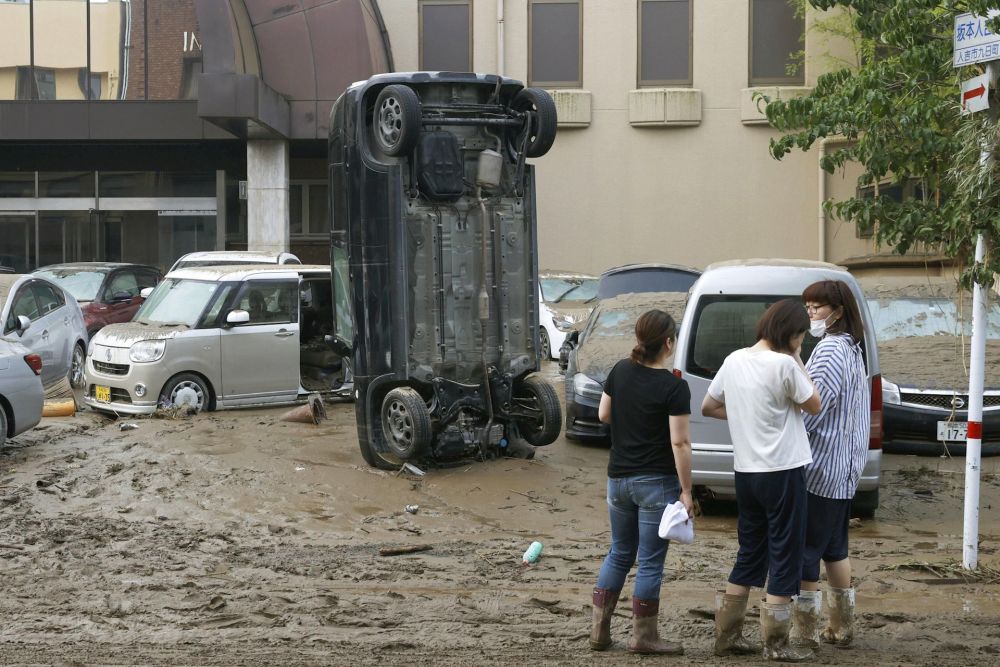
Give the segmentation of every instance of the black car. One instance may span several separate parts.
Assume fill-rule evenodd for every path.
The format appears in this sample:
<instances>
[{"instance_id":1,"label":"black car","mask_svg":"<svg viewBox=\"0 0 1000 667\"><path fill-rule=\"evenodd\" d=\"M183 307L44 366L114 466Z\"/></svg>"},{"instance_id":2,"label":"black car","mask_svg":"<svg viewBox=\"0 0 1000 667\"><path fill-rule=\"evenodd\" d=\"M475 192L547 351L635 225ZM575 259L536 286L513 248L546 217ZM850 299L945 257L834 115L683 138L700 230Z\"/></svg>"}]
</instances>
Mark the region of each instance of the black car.
<instances>
[{"instance_id":1,"label":"black car","mask_svg":"<svg viewBox=\"0 0 1000 667\"><path fill-rule=\"evenodd\" d=\"M651 309L661 309L669 313L679 325L682 320L687 292L650 292L624 294L601 300L592 313L579 337L579 344L568 354L568 365L565 378L566 414L566 437L573 440L606 440L610 434L610 427L598 420L598 408L608 373L619 360L627 357L635 344L634 325L639 316Z\"/></svg>"},{"instance_id":2,"label":"black car","mask_svg":"<svg viewBox=\"0 0 1000 667\"><path fill-rule=\"evenodd\" d=\"M387 73L353 85L336 102L331 113L329 150L333 221L332 260L335 299L331 345L352 358L359 446L366 463L383 468L398 468L402 461L442 463L472 456L482 458L509 453L512 444L549 445L561 432L561 412L556 391L539 373L537 245L534 169L526 160L543 156L554 142L557 125L555 105L548 93L499 76L447 72Z\"/></svg>"},{"instance_id":3,"label":"black car","mask_svg":"<svg viewBox=\"0 0 1000 667\"><path fill-rule=\"evenodd\" d=\"M917 281L893 281L883 278L861 280L878 339L883 391L884 437L883 448L886 453L929 455L951 454L961 456L965 454L964 424L968 421L968 346L971 333L971 293L958 291L952 279L930 278ZM982 456L1000 456L1000 304L994 299L988 311L986 363L983 421Z\"/></svg>"},{"instance_id":4,"label":"black car","mask_svg":"<svg viewBox=\"0 0 1000 667\"><path fill-rule=\"evenodd\" d=\"M597 291L597 299L606 299L628 293L670 292L686 293L702 273L693 268L670 264L650 263L635 263L608 269L600 275ZM577 345L580 329L568 333L559 351L559 371L566 371L571 350Z\"/></svg>"}]
</instances>

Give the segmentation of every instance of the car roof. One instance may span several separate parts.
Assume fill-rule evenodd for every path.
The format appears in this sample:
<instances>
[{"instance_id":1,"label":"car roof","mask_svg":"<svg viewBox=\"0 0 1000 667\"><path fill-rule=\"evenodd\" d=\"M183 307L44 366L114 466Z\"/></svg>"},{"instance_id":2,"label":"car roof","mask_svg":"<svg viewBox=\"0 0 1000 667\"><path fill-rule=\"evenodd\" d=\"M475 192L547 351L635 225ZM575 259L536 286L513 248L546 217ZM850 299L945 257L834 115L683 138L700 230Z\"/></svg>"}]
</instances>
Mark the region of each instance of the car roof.
<instances>
[{"instance_id":1,"label":"car roof","mask_svg":"<svg viewBox=\"0 0 1000 667\"><path fill-rule=\"evenodd\" d=\"M692 288L692 295L721 293L775 295L787 294L798 295L809 285L820 280L842 280L850 284L857 284L856 279L844 268L830 263L805 260L767 259L751 259L720 262L709 266ZM780 291L775 290L780 286Z\"/></svg>"},{"instance_id":2,"label":"car roof","mask_svg":"<svg viewBox=\"0 0 1000 667\"><path fill-rule=\"evenodd\" d=\"M690 273L696 275L700 275L701 271L691 267L681 265L660 263L633 263L610 268L601 273L601 277L612 275L624 272L642 270L669 270Z\"/></svg>"},{"instance_id":3,"label":"car roof","mask_svg":"<svg viewBox=\"0 0 1000 667\"><path fill-rule=\"evenodd\" d=\"M240 259L249 260L247 262L264 260L277 262L280 257L285 255L294 256L290 253L284 252L274 253L270 253L247 251L199 251L186 254L177 261L194 261L226 258L231 260Z\"/></svg>"},{"instance_id":4,"label":"car roof","mask_svg":"<svg viewBox=\"0 0 1000 667\"><path fill-rule=\"evenodd\" d=\"M155 267L150 265L136 263L116 262L73 262L71 263L64 263L47 265L34 270L33 273L41 271L61 269L99 270L103 269L110 270L129 267L154 270L159 270Z\"/></svg>"},{"instance_id":5,"label":"car roof","mask_svg":"<svg viewBox=\"0 0 1000 667\"><path fill-rule=\"evenodd\" d=\"M545 270L539 272L539 278L570 278L593 279L598 279L598 276L590 274L572 271L554 270Z\"/></svg>"},{"instance_id":6,"label":"car roof","mask_svg":"<svg viewBox=\"0 0 1000 667\"><path fill-rule=\"evenodd\" d=\"M218 265L184 268L178 269L168 274L168 278L210 281L241 281L256 277L271 278L283 277L282 275L294 276L304 274L312 274L316 275L329 274L331 270L329 265L273 264L264 265L256 264L226 264Z\"/></svg>"}]
</instances>

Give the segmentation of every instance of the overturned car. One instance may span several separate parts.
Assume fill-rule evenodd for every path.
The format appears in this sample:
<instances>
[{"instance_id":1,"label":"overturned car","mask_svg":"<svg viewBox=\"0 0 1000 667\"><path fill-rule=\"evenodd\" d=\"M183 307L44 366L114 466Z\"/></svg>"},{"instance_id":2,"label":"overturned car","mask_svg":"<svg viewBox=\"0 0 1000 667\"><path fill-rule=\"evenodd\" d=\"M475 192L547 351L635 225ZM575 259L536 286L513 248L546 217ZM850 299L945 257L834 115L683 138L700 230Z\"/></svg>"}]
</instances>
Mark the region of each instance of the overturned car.
<instances>
[{"instance_id":1,"label":"overturned car","mask_svg":"<svg viewBox=\"0 0 1000 667\"><path fill-rule=\"evenodd\" d=\"M469 457L485 458L511 452L511 444L548 445L561 431L561 411L554 388L538 374L539 329L534 172L526 160L546 154L556 133L556 108L547 93L499 76L441 72L384 74L353 85L334 103L329 140L331 209L333 221L331 260L336 301L332 347L352 359L359 444L368 464L389 469L409 460L438 464Z\"/></svg>"}]
</instances>

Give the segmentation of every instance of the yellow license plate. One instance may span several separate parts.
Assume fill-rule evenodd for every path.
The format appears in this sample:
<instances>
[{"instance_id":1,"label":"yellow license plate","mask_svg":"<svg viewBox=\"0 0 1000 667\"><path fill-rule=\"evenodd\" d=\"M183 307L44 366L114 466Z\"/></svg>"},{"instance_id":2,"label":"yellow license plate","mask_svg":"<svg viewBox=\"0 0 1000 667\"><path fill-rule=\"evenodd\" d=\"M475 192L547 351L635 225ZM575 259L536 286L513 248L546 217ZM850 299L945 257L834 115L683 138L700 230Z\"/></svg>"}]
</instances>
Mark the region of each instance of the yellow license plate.
<instances>
[{"instance_id":1,"label":"yellow license plate","mask_svg":"<svg viewBox=\"0 0 1000 667\"><path fill-rule=\"evenodd\" d=\"M94 388L95 396L96 401L111 402L111 392L110 387L102 386L95 386Z\"/></svg>"}]
</instances>

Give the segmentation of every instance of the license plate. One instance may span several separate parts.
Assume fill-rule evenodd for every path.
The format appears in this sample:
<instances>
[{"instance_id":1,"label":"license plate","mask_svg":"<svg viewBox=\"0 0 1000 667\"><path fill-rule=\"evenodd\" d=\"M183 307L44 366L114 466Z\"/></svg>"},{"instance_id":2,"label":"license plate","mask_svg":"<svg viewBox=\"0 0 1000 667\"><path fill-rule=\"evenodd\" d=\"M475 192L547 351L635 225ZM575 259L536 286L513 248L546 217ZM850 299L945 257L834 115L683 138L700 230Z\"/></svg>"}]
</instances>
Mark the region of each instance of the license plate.
<instances>
[{"instance_id":1,"label":"license plate","mask_svg":"<svg viewBox=\"0 0 1000 667\"><path fill-rule=\"evenodd\" d=\"M110 387L102 386L95 386L94 388L95 396L95 400L103 402L111 402L111 392Z\"/></svg>"},{"instance_id":2,"label":"license plate","mask_svg":"<svg viewBox=\"0 0 1000 667\"><path fill-rule=\"evenodd\" d=\"M950 442L963 442L967 440L967 422L962 422L937 421L937 437L939 441Z\"/></svg>"}]
</instances>

